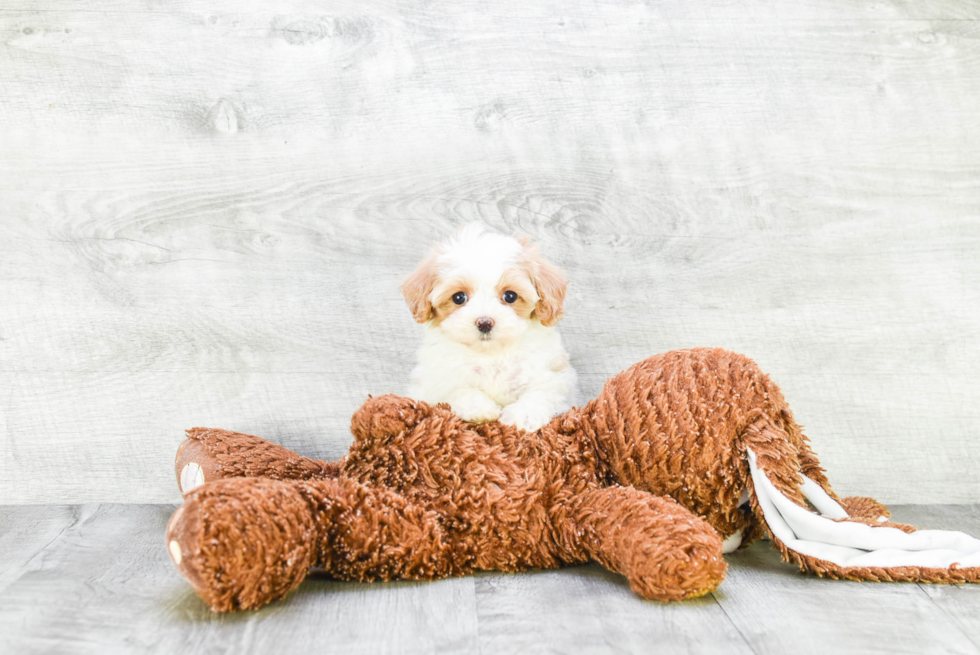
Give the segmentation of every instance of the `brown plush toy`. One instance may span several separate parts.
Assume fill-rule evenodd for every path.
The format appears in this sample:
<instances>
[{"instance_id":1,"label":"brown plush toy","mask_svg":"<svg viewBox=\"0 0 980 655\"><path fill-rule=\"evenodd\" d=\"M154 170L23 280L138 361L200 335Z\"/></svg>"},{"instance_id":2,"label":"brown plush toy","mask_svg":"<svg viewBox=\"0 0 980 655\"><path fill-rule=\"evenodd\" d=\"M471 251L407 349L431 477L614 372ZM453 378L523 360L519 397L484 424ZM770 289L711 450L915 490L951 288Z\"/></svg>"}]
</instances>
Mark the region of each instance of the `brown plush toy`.
<instances>
[{"instance_id":1,"label":"brown plush toy","mask_svg":"<svg viewBox=\"0 0 980 655\"><path fill-rule=\"evenodd\" d=\"M370 398L352 417L353 446L338 463L308 459L254 436L203 428L192 429L177 455L177 475L187 499L171 518L166 538L173 561L201 597L216 611L257 608L292 591L314 567L342 580L432 579L484 570L510 571L595 561L625 576L633 590L645 598L668 601L704 595L724 580L723 551L767 535L786 559L818 574L859 580L915 580L955 582L980 581L980 541L961 533L924 530L886 522L886 508L869 498L837 498L777 386L748 358L718 349L692 349L654 356L609 379L597 398L556 418L535 433L494 422L475 426L461 420L445 405L434 406L392 395Z\"/></svg>"}]
</instances>

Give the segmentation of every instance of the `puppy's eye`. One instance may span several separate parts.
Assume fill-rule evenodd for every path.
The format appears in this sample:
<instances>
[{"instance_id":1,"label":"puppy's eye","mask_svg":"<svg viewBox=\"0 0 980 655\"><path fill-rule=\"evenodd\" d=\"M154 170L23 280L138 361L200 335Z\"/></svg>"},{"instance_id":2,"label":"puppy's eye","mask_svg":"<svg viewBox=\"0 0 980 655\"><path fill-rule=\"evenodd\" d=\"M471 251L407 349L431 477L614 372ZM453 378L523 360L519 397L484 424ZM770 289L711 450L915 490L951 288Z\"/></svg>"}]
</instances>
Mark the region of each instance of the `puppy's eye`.
<instances>
[{"instance_id":1,"label":"puppy's eye","mask_svg":"<svg viewBox=\"0 0 980 655\"><path fill-rule=\"evenodd\" d=\"M515 291L508 290L503 293L502 297L503 301L509 304L515 303L518 298L518 295Z\"/></svg>"},{"instance_id":2,"label":"puppy's eye","mask_svg":"<svg viewBox=\"0 0 980 655\"><path fill-rule=\"evenodd\" d=\"M466 292L456 292L452 297L453 302L457 305L462 305L468 300Z\"/></svg>"}]
</instances>

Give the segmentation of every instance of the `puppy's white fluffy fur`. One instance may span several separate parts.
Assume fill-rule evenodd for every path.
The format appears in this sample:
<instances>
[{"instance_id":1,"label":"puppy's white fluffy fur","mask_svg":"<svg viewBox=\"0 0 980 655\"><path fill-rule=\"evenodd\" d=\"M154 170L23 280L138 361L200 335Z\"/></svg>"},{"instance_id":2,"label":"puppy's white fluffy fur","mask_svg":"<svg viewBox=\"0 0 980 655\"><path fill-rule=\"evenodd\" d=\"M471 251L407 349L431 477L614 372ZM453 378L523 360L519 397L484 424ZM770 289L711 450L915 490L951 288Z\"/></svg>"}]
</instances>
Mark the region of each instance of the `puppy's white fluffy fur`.
<instances>
[{"instance_id":1,"label":"puppy's white fluffy fur","mask_svg":"<svg viewBox=\"0 0 980 655\"><path fill-rule=\"evenodd\" d=\"M536 246L526 241L489 232L478 224L468 225L445 243L439 244L400 286L414 318L426 327L407 395L431 403L447 402L462 419L479 422L497 419L525 430L535 430L571 407L576 391L576 376L554 325L561 319L567 280L561 271L544 260Z\"/></svg>"}]
</instances>

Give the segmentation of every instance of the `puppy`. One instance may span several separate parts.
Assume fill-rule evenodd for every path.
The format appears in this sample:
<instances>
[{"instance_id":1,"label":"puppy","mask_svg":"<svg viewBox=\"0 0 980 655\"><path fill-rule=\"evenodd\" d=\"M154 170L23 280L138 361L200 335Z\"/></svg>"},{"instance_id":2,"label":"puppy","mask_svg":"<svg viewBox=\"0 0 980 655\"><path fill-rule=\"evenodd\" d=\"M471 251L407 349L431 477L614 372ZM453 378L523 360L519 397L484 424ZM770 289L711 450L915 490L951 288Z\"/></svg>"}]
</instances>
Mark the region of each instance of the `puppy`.
<instances>
[{"instance_id":1,"label":"puppy","mask_svg":"<svg viewBox=\"0 0 980 655\"><path fill-rule=\"evenodd\" d=\"M418 351L418 364L412 372L408 396L431 403L447 402L458 416L470 422L498 420L525 430L535 430L571 407L576 392L576 376L555 326L562 316L567 281L562 271L544 260L535 244L489 232L478 224L470 224L433 250L399 287L416 321L425 325L423 342Z\"/></svg>"}]
</instances>

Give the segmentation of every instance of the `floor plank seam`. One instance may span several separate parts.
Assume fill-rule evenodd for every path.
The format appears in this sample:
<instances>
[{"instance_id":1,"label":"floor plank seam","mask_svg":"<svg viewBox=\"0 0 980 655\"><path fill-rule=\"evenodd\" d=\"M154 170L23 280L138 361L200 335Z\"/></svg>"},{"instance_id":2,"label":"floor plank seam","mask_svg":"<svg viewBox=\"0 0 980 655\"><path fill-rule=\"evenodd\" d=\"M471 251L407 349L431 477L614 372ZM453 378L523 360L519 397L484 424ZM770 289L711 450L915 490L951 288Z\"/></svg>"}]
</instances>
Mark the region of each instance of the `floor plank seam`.
<instances>
[{"instance_id":1,"label":"floor plank seam","mask_svg":"<svg viewBox=\"0 0 980 655\"><path fill-rule=\"evenodd\" d=\"M73 516L73 521L62 529L58 534L41 547L25 562L17 576L6 583L0 590L0 594L23 577L27 573L31 570L31 565L37 558L42 556L59 541L71 530L82 523L87 522L91 515L83 519L79 504L70 505Z\"/></svg>"},{"instance_id":2,"label":"floor plank seam","mask_svg":"<svg viewBox=\"0 0 980 655\"><path fill-rule=\"evenodd\" d=\"M980 645L973 640L967 632L963 630L956 618L952 615L927 592L924 585L928 583L919 582L914 583L924 595L928 598L932 606L936 607L950 622L965 639L969 643L974 646L975 652L980 655Z\"/></svg>"},{"instance_id":3,"label":"floor plank seam","mask_svg":"<svg viewBox=\"0 0 980 655\"><path fill-rule=\"evenodd\" d=\"M742 631L740 627L728 613L724 606L718 598L716 592L712 591L710 595L719 608L735 630L743 640L748 649L755 655L760 655L759 651L754 648L751 642L748 638Z\"/></svg>"}]
</instances>

